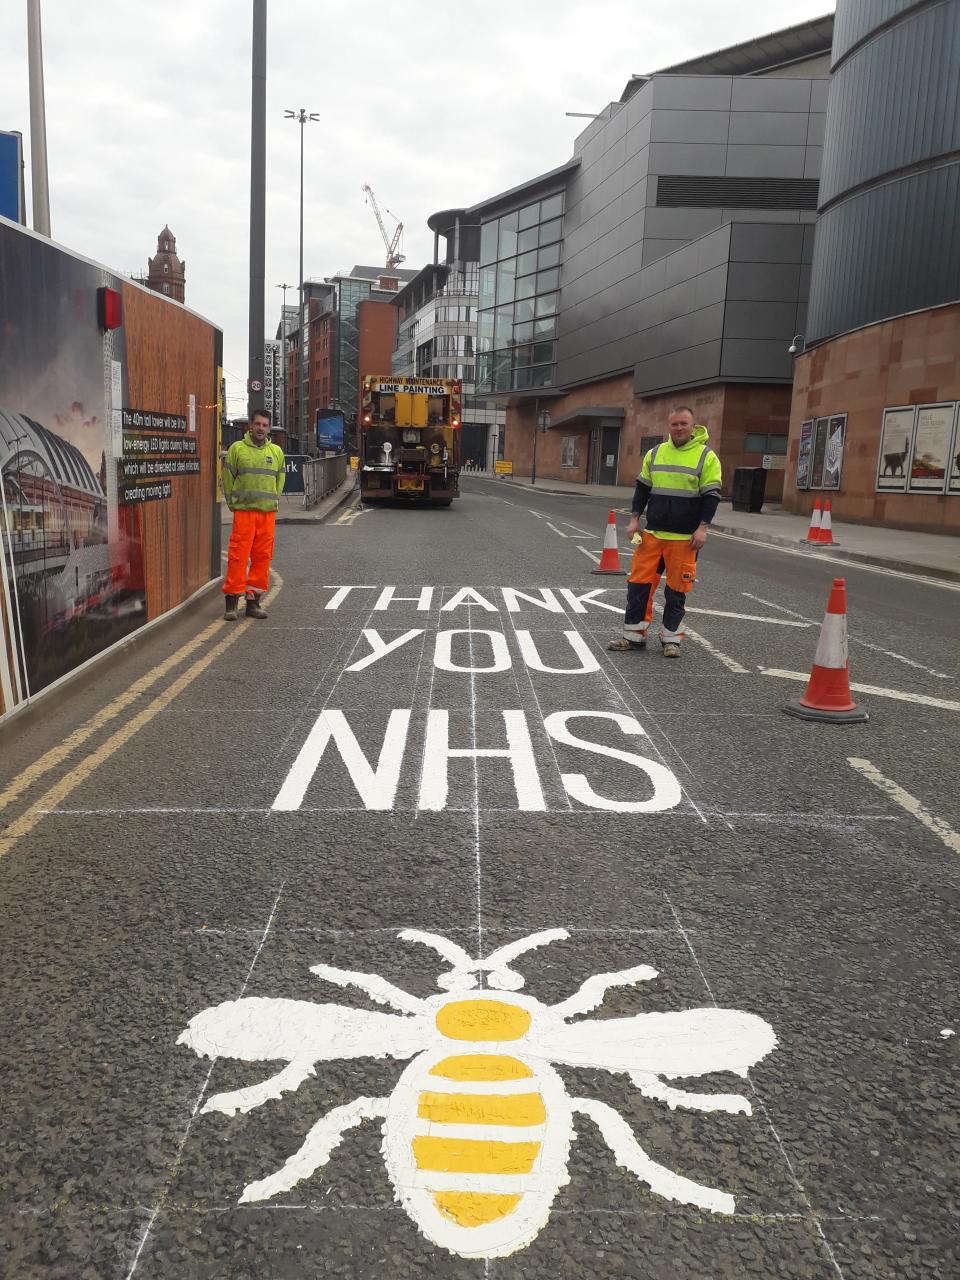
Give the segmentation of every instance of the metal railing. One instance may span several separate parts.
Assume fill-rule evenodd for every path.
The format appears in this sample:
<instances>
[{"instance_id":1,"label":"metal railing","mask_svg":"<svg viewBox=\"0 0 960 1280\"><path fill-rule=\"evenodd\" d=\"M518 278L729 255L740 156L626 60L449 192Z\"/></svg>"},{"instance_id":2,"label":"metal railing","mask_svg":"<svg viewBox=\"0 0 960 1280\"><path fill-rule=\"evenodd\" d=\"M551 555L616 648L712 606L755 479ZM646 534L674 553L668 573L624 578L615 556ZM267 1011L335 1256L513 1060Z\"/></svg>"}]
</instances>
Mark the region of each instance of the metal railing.
<instances>
[{"instance_id":1,"label":"metal railing","mask_svg":"<svg viewBox=\"0 0 960 1280\"><path fill-rule=\"evenodd\" d=\"M308 509L339 487L345 478L348 464L347 453L327 457L306 459L303 463L304 492L303 503L304 508Z\"/></svg>"}]
</instances>

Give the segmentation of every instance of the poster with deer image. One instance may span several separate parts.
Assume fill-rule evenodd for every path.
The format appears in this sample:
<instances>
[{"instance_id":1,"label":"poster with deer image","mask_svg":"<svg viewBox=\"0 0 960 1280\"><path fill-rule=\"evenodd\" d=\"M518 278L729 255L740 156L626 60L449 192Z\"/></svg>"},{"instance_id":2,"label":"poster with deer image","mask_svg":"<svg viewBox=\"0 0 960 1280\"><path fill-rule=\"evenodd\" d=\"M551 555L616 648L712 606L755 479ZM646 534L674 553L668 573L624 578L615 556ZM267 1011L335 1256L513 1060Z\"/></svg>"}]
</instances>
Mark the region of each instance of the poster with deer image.
<instances>
[{"instance_id":1,"label":"poster with deer image","mask_svg":"<svg viewBox=\"0 0 960 1280\"><path fill-rule=\"evenodd\" d=\"M877 491L905 492L907 484L907 469L913 438L916 409L912 406L885 409L884 413L878 464Z\"/></svg>"},{"instance_id":2,"label":"poster with deer image","mask_svg":"<svg viewBox=\"0 0 960 1280\"><path fill-rule=\"evenodd\" d=\"M945 486L956 405L952 402L918 406L908 486L911 492L930 492L943 493Z\"/></svg>"}]
</instances>

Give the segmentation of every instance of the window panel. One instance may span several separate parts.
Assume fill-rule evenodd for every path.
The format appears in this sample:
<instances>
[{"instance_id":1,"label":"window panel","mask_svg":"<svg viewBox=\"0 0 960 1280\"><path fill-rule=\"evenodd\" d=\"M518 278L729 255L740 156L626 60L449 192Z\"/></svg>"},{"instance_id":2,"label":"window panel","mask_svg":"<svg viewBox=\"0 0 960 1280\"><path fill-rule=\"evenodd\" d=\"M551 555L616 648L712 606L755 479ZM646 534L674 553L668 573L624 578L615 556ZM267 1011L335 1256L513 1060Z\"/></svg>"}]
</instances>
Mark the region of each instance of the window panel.
<instances>
[{"instance_id":1,"label":"window panel","mask_svg":"<svg viewBox=\"0 0 960 1280\"><path fill-rule=\"evenodd\" d=\"M514 389L521 390L528 389L531 385L531 379L532 371L528 368L518 368L514 373L514 379L513 383Z\"/></svg>"},{"instance_id":2,"label":"window panel","mask_svg":"<svg viewBox=\"0 0 960 1280\"><path fill-rule=\"evenodd\" d=\"M499 246L498 255L500 259L516 255L517 249L517 226L518 216L515 212L500 219L499 226Z\"/></svg>"},{"instance_id":3,"label":"window panel","mask_svg":"<svg viewBox=\"0 0 960 1280\"><path fill-rule=\"evenodd\" d=\"M547 198L541 203L540 221L545 222L563 213L563 193L561 192Z\"/></svg>"},{"instance_id":4,"label":"window panel","mask_svg":"<svg viewBox=\"0 0 960 1280\"><path fill-rule=\"evenodd\" d=\"M526 207L519 212L519 226L520 230L531 227L539 221L539 203L535 203Z\"/></svg>"},{"instance_id":5,"label":"window panel","mask_svg":"<svg viewBox=\"0 0 960 1280\"><path fill-rule=\"evenodd\" d=\"M519 253L524 253L537 247L538 241L538 230L536 226L519 232L517 245Z\"/></svg>"},{"instance_id":6,"label":"window panel","mask_svg":"<svg viewBox=\"0 0 960 1280\"><path fill-rule=\"evenodd\" d=\"M498 222L494 220L483 225L481 231L480 262L486 264L495 261L497 256L497 244Z\"/></svg>"},{"instance_id":7,"label":"window panel","mask_svg":"<svg viewBox=\"0 0 960 1280\"><path fill-rule=\"evenodd\" d=\"M494 347L498 350L505 347L512 340L513 318L513 307L508 305L497 309L495 315L494 340Z\"/></svg>"},{"instance_id":8,"label":"window panel","mask_svg":"<svg viewBox=\"0 0 960 1280\"><path fill-rule=\"evenodd\" d=\"M538 338L543 337L554 337L556 333L557 322L555 318L536 320L533 325L533 335Z\"/></svg>"},{"instance_id":9,"label":"window panel","mask_svg":"<svg viewBox=\"0 0 960 1280\"><path fill-rule=\"evenodd\" d=\"M480 285L479 304L481 308L493 306L495 299L496 269L492 267L486 267L480 271Z\"/></svg>"},{"instance_id":10,"label":"window panel","mask_svg":"<svg viewBox=\"0 0 960 1280\"><path fill-rule=\"evenodd\" d=\"M540 228L540 235L539 240L541 245L559 241L562 237L562 219L557 219L551 222L542 224Z\"/></svg>"},{"instance_id":11,"label":"window panel","mask_svg":"<svg viewBox=\"0 0 960 1280\"><path fill-rule=\"evenodd\" d=\"M519 300L515 305L514 312L514 317L517 322L522 322L534 320L534 303L532 299Z\"/></svg>"},{"instance_id":12,"label":"window panel","mask_svg":"<svg viewBox=\"0 0 960 1280\"><path fill-rule=\"evenodd\" d=\"M539 317L553 314L557 311L558 295L554 293L540 296L536 300L536 316Z\"/></svg>"},{"instance_id":13,"label":"window panel","mask_svg":"<svg viewBox=\"0 0 960 1280\"><path fill-rule=\"evenodd\" d=\"M537 255L536 251L522 253L517 260L517 275L522 276L535 271L537 268Z\"/></svg>"},{"instance_id":14,"label":"window panel","mask_svg":"<svg viewBox=\"0 0 960 1280\"><path fill-rule=\"evenodd\" d=\"M766 434L754 433L746 433L745 437L744 448L744 452L751 452L762 453L766 452L767 437Z\"/></svg>"},{"instance_id":15,"label":"window panel","mask_svg":"<svg viewBox=\"0 0 960 1280\"><path fill-rule=\"evenodd\" d=\"M766 452L772 455L779 456L785 456L787 451L787 443L788 437L785 435L770 435L768 439Z\"/></svg>"},{"instance_id":16,"label":"window panel","mask_svg":"<svg viewBox=\"0 0 960 1280\"><path fill-rule=\"evenodd\" d=\"M539 292L556 290L559 285L559 268L555 268L548 270L539 272L537 276L537 291Z\"/></svg>"},{"instance_id":17,"label":"window panel","mask_svg":"<svg viewBox=\"0 0 960 1280\"><path fill-rule=\"evenodd\" d=\"M560 261L561 247L559 242L541 249L538 256L538 265L541 269L553 266L558 265Z\"/></svg>"},{"instance_id":18,"label":"window panel","mask_svg":"<svg viewBox=\"0 0 960 1280\"><path fill-rule=\"evenodd\" d=\"M517 280L516 297L520 299L532 297L536 291L536 275L528 275Z\"/></svg>"},{"instance_id":19,"label":"window panel","mask_svg":"<svg viewBox=\"0 0 960 1280\"><path fill-rule=\"evenodd\" d=\"M542 366L540 367L534 367L531 371L531 384L534 388L539 387L544 387L552 385L553 379L553 366Z\"/></svg>"},{"instance_id":20,"label":"window panel","mask_svg":"<svg viewBox=\"0 0 960 1280\"><path fill-rule=\"evenodd\" d=\"M553 363L555 359L554 348L554 342L542 342L534 345L532 349L532 363L536 364Z\"/></svg>"},{"instance_id":21,"label":"window panel","mask_svg":"<svg viewBox=\"0 0 960 1280\"><path fill-rule=\"evenodd\" d=\"M528 341L534 336L535 330L535 324L533 321L514 325L514 339L517 343Z\"/></svg>"},{"instance_id":22,"label":"window panel","mask_svg":"<svg viewBox=\"0 0 960 1280\"><path fill-rule=\"evenodd\" d=\"M478 347L481 352L490 352L493 348L494 326L494 311L484 311L479 314L478 325Z\"/></svg>"},{"instance_id":23,"label":"window panel","mask_svg":"<svg viewBox=\"0 0 960 1280\"><path fill-rule=\"evenodd\" d=\"M511 259L500 263L497 269L497 306L513 302L515 294L516 259Z\"/></svg>"}]
</instances>

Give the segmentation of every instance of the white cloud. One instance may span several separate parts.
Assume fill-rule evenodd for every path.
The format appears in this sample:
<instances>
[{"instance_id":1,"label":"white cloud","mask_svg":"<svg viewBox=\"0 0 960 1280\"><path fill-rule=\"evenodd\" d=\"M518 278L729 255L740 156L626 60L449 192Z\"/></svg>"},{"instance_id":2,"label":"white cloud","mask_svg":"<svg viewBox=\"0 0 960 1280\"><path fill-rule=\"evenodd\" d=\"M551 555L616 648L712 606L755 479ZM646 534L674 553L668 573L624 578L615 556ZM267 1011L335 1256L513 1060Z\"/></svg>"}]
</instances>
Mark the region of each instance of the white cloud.
<instances>
[{"instance_id":1,"label":"white cloud","mask_svg":"<svg viewBox=\"0 0 960 1280\"><path fill-rule=\"evenodd\" d=\"M564 111L595 111L619 97L627 78L827 13L827 0L746 0L733 6L711 0L675 0L654 6L630 0L483 0L471 5L373 0L272 0L268 26L267 245L267 333L275 331L282 296L273 285L297 280L299 129L282 112L302 106L321 115L305 136L305 275L317 277L384 257L379 231L360 190L365 181L404 222L405 265L416 268L432 258L433 238L425 219L436 209L475 202L565 161L585 120L566 119ZM170 224L187 265L187 304L223 327L231 394L242 396L247 336L251 4L236 0L167 0L161 7L142 0L42 0L52 225L55 240L124 273L144 269L164 223ZM7 18L0 81L0 128L22 130L29 159L25 5Z\"/></svg>"}]
</instances>

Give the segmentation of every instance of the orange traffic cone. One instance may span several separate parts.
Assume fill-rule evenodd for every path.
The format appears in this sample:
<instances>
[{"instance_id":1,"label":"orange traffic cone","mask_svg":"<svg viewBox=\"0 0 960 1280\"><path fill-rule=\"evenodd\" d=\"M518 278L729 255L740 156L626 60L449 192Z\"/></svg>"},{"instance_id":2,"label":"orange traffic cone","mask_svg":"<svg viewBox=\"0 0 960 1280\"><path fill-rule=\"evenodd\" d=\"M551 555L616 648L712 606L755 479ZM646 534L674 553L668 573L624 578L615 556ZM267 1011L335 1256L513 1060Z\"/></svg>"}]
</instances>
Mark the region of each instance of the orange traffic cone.
<instances>
[{"instance_id":1,"label":"orange traffic cone","mask_svg":"<svg viewBox=\"0 0 960 1280\"><path fill-rule=\"evenodd\" d=\"M814 508L811 516L811 520L806 541L810 543L819 542L819 537L821 525L821 507L820 498L816 499Z\"/></svg>"},{"instance_id":2,"label":"orange traffic cone","mask_svg":"<svg viewBox=\"0 0 960 1280\"><path fill-rule=\"evenodd\" d=\"M849 678L845 580L837 577L833 584L807 688L801 699L787 703L782 709L788 714L807 720L841 723L863 722L869 719L868 713L852 702Z\"/></svg>"},{"instance_id":3,"label":"orange traffic cone","mask_svg":"<svg viewBox=\"0 0 960 1280\"><path fill-rule=\"evenodd\" d=\"M598 568L591 570L592 574L625 576L625 572L620 565L615 514L612 509L609 513L603 544L602 552Z\"/></svg>"},{"instance_id":4,"label":"orange traffic cone","mask_svg":"<svg viewBox=\"0 0 960 1280\"><path fill-rule=\"evenodd\" d=\"M825 501L819 535L817 539L818 543L822 545L833 545L832 523L830 500L828 497Z\"/></svg>"}]
</instances>

